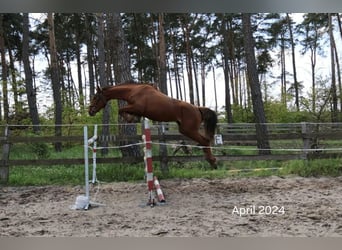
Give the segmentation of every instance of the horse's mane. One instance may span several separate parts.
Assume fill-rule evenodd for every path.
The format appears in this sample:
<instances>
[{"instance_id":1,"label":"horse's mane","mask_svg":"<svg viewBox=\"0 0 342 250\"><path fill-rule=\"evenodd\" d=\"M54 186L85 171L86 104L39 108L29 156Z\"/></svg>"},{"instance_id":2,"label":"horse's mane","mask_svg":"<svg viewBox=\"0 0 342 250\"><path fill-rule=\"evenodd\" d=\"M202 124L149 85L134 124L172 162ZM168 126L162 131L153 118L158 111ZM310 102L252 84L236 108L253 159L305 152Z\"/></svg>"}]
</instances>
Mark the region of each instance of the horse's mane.
<instances>
[{"instance_id":1,"label":"horse's mane","mask_svg":"<svg viewBox=\"0 0 342 250\"><path fill-rule=\"evenodd\" d=\"M144 82L139 82L132 80L127 80L127 81L119 83L115 85L111 85L103 87L102 89L105 90L110 88L114 86L121 86L134 84L139 85L148 85L153 87L158 90L159 90L159 88L157 84L156 83Z\"/></svg>"}]
</instances>

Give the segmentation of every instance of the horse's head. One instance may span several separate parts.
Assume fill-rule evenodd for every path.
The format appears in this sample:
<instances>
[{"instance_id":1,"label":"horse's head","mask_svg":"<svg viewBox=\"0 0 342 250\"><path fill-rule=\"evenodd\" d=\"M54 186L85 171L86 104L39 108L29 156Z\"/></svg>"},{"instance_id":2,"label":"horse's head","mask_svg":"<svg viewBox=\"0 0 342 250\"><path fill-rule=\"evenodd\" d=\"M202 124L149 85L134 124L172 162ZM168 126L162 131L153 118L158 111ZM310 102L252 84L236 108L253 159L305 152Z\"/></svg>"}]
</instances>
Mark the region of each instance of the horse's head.
<instances>
[{"instance_id":1,"label":"horse's head","mask_svg":"<svg viewBox=\"0 0 342 250\"><path fill-rule=\"evenodd\" d=\"M90 103L90 105L88 111L89 115L92 116L93 116L103 108L106 106L107 100L103 93L103 89L101 87L97 86L97 92L93 97Z\"/></svg>"}]
</instances>

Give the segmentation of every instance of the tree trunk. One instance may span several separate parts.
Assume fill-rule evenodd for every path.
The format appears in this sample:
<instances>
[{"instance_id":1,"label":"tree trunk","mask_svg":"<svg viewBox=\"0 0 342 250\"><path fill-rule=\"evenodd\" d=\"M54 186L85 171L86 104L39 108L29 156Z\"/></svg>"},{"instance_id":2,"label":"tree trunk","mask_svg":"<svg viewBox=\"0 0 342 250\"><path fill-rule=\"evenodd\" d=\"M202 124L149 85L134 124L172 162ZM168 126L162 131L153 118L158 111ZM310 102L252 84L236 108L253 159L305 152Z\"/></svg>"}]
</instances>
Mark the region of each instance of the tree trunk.
<instances>
[{"instance_id":1,"label":"tree trunk","mask_svg":"<svg viewBox=\"0 0 342 250\"><path fill-rule=\"evenodd\" d=\"M123 32L121 17L119 13L113 13L112 16L113 34L111 34L114 44L114 68L115 82L119 83L131 80L132 79L130 71L130 60L127 43L125 37L124 30ZM136 145L134 146L125 148L121 148L121 152L124 158L125 157L141 156L140 147ZM137 128L136 124L126 124L121 126L120 127L120 133L123 135L137 135ZM124 101L118 100L119 108L125 105ZM123 123L127 122L119 115L119 123L123 124ZM136 141L126 141L121 144L132 143L136 143Z\"/></svg>"},{"instance_id":2,"label":"tree trunk","mask_svg":"<svg viewBox=\"0 0 342 250\"><path fill-rule=\"evenodd\" d=\"M193 80L192 71L191 54L190 35L190 31L191 29L190 24L186 23L182 23L183 27L183 30L186 53L185 52L186 58L186 65L188 81L189 91L190 103L193 104L194 104L194 97ZM185 18L185 22L189 21L188 20L187 15L189 14L184 14Z\"/></svg>"},{"instance_id":3,"label":"tree trunk","mask_svg":"<svg viewBox=\"0 0 342 250\"><path fill-rule=\"evenodd\" d=\"M205 67L205 62L202 60L201 59L200 69L201 67L200 71L201 79L202 95L202 106L206 106L206 88L205 84L206 86L205 80L206 76Z\"/></svg>"},{"instance_id":4,"label":"tree trunk","mask_svg":"<svg viewBox=\"0 0 342 250\"><path fill-rule=\"evenodd\" d=\"M214 65L212 66L213 80L214 93L215 105L215 111L217 114L218 110L218 104L217 95L216 78L215 67Z\"/></svg>"},{"instance_id":5,"label":"tree trunk","mask_svg":"<svg viewBox=\"0 0 342 250\"><path fill-rule=\"evenodd\" d=\"M316 49L315 47L311 47L310 50L311 71L312 85L312 110L315 114L316 110L316 77L315 73L316 63Z\"/></svg>"},{"instance_id":6,"label":"tree trunk","mask_svg":"<svg viewBox=\"0 0 342 250\"><path fill-rule=\"evenodd\" d=\"M256 127L257 143L259 150L259 154L270 154L270 148L267 129L266 120L262 99L262 95L257 71L257 67L254 48L254 40L251 25L251 16L247 13L242 14L242 19L244 39L244 43L246 55L248 81L251 89L251 93L253 105L253 110L256 122Z\"/></svg>"},{"instance_id":7,"label":"tree trunk","mask_svg":"<svg viewBox=\"0 0 342 250\"><path fill-rule=\"evenodd\" d=\"M340 36L342 39L342 25L340 15L339 13L336 13L338 24Z\"/></svg>"},{"instance_id":8,"label":"tree trunk","mask_svg":"<svg viewBox=\"0 0 342 250\"><path fill-rule=\"evenodd\" d=\"M104 14L102 13L98 13L97 15L96 13L97 21L97 31L98 45L97 43L98 51L98 66L99 82L101 87L103 87L107 86L106 73L105 54L104 29ZM102 129L102 135L106 136L109 135L109 124L108 126L110 119L110 102L108 102L104 109L102 119L103 128ZM102 156L103 155L108 154L108 143L109 142L106 141L102 142L102 147L104 147L101 151Z\"/></svg>"},{"instance_id":9,"label":"tree trunk","mask_svg":"<svg viewBox=\"0 0 342 250\"><path fill-rule=\"evenodd\" d=\"M331 85L332 105L332 122L337 122L338 120L338 114L337 93L336 82L335 55L335 43L333 33L332 17L331 13L328 14L329 30L330 44L331 64Z\"/></svg>"},{"instance_id":10,"label":"tree trunk","mask_svg":"<svg viewBox=\"0 0 342 250\"><path fill-rule=\"evenodd\" d=\"M95 93L95 86L94 68L94 64L93 60L94 56L93 49L93 40L91 32L90 32L92 25L91 20L92 22L92 14L86 14L85 21L86 30L89 31L86 33L87 57L88 70L89 80L89 100Z\"/></svg>"},{"instance_id":11,"label":"tree trunk","mask_svg":"<svg viewBox=\"0 0 342 250\"><path fill-rule=\"evenodd\" d=\"M54 20L53 13L48 13L49 38L49 43L51 63L51 68L50 68L53 93L55 113L55 136L59 137L62 136L62 110L61 93L60 88L59 69L57 61L57 52L56 48L55 37ZM58 153L62 150L62 146L61 142L56 142L55 145L55 149Z\"/></svg>"},{"instance_id":12,"label":"tree trunk","mask_svg":"<svg viewBox=\"0 0 342 250\"><path fill-rule=\"evenodd\" d=\"M3 95L3 101L4 117L3 117L6 122L8 122L9 114L9 108L8 93L7 80L8 76L8 72L6 60L5 45L5 40L4 35L5 37L3 26L3 14L0 14L0 53L1 57L2 75L2 83L3 89L2 87ZM1 113L1 108L0 111Z\"/></svg>"},{"instance_id":13,"label":"tree trunk","mask_svg":"<svg viewBox=\"0 0 342 250\"><path fill-rule=\"evenodd\" d=\"M18 83L16 79L16 70L14 64L14 60L12 52L12 50L10 42L7 41L9 40L5 40L6 43L8 48L9 66L9 70L12 80L11 84L12 88L14 103L14 107L15 115L19 115L20 117L21 110L22 110L19 103L19 96L18 87Z\"/></svg>"},{"instance_id":14,"label":"tree trunk","mask_svg":"<svg viewBox=\"0 0 342 250\"><path fill-rule=\"evenodd\" d=\"M225 106L227 119L228 123L233 123L233 117L231 105L231 100L230 87L229 68L228 64L228 60L225 53L224 52L223 61L224 59L223 66L224 75L225 83Z\"/></svg>"},{"instance_id":15,"label":"tree trunk","mask_svg":"<svg viewBox=\"0 0 342 250\"><path fill-rule=\"evenodd\" d=\"M291 49L292 59L293 75L295 94L295 105L298 112L300 108L299 105L299 83L297 79L296 63L295 52L295 42L294 40L292 26L291 19L288 13L286 13L290 37Z\"/></svg>"},{"instance_id":16,"label":"tree trunk","mask_svg":"<svg viewBox=\"0 0 342 250\"><path fill-rule=\"evenodd\" d=\"M172 48L173 64L174 69L174 73L176 89L176 99L183 100L181 84L179 68L180 65L176 62L178 62L178 56L176 52L176 47L177 49L175 34L172 32L171 31L170 40Z\"/></svg>"},{"instance_id":17,"label":"tree trunk","mask_svg":"<svg viewBox=\"0 0 342 250\"><path fill-rule=\"evenodd\" d=\"M194 78L195 90L196 98L194 104L200 106L200 100L198 80L198 69L197 62L195 62L194 54L192 50L191 52L191 62L193 66L192 66L194 74L193 73Z\"/></svg>"},{"instance_id":18,"label":"tree trunk","mask_svg":"<svg viewBox=\"0 0 342 250\"><path fill-rule=\"evenodd\" d=\"M340 112L342 112L342 82L341 75L340 64L338 55L336 45L336 43L334 48L335 52L335 57L337 70L338 84L339 88L340 108ZM341 119L341 118L342 117L338 118Z\"/></svg>"},{"instance_id":19,"label":"tree trunk","mask_svg":"<svg viewBox=\"0 0 342 250\"><path fill-rule=\"evenodd\" d=\"M166 45L165 40L164 21L164 15L165 14L161 13L158 15L159 23L159 53L158 62L157 62L159 66L159 87L160 91L167 95L168 94L167 87L167 80L166 61Z\"/></svg>"},{"instance_id":20,"label":"tree trunk","mask_svg":"<svg viewBox=\"0 0 342 250\"><path fill-rule=\"evenodd\" d=\"M223 15L219 15L221 19L221 23L220 32L223 39L222 42L222 47L223 45L222 52L222 57L223 61L222 64L224 76L225 84L225 107L226 115L228 123L233 123L233 118L231 102L231 93L233 96L233 100L234 98L234 84L232 83L233 79L231 76L231 73L229 67L229 58L233 59L230 55L229 50L229 46L232 46L231 42L230 44L231 39L229 39L228 22L226 19L225 15L221 14Z\"/></svg>"},{"instance_id":21,"label":"tree trunk","mask_svg":"<svg viewBox=\"0 0 342 250\"><path fill-rule=\"evenodd\" d=\"M166 55L165 33L164 32L164 15L165 14L161 13L158 15L159 23L159 57L158 61L159 69L159 85L160 91L167 95L168 94L167 87ZM159 154L161 158L160 165L161 170L163 173L167 173L168 171L167 154L167 149L166 145L161 144L159 147ZM163 135L165 131L164 124L160 122L159 127L159 134ZM160 140L161 143L165 143L165 140Z\"/></svg>"},{"instance_id":22,"label":"tree trunk","mask_svg":"<svg viewBox=\"0 0 342 250\"><path fill-rule=\"evenodd\" d=\"M33 126L33 131L37 134L40 130L40 123L38 111L37 107L36 92L36 91L33 86L33 82L32 71L30 66L29 55L29 17L28 13L24 13L23 16L23 36L22 47L23 51L22 53L23 59L23 63L25 75L25 84L28 103L30 116Z\"/></svg>"},{"instance_id":23,"label":"tree trunk","mask_svg":"<svg viewBox=\"0 0 342 250\"><path fill-rule=\"evenodd\" d=\"M281 36L280 55L281 74L281 103L285 105L286 108L287 104L287 92L286 75L286 63L285 56L286 58L285 51L285 43L283 35Z\"/></svg>"},{"instance_id":24,"label":"tree trunk","mask_svg":"<svg viewBox=\"0 0 342 250\"><path fill-rule=\"evenodd\" d=\"M83 88L82 71L81 52L81 48L80 39L77 34L76 41L76 53L77 67L78 81L78 85L79 103L80 109L83 110L84 108L84 97Z\"/></svg>"},{"instance_id":25,"label":"tree trunk","mask_svg":"<svg viewBox=\"0 0 342 250\"><path fill-rule=\"evenodd\" d=\"M228 123L233 123L233 116L231 106L231 97L230 80L231 80L229 72L229 52L228 43L229 45L228 31L226 26L227 24L224 17L222 17L221 31L223 39L223 67L225 83L225 106L227 119Z\"/></svg>"}]
</instances>

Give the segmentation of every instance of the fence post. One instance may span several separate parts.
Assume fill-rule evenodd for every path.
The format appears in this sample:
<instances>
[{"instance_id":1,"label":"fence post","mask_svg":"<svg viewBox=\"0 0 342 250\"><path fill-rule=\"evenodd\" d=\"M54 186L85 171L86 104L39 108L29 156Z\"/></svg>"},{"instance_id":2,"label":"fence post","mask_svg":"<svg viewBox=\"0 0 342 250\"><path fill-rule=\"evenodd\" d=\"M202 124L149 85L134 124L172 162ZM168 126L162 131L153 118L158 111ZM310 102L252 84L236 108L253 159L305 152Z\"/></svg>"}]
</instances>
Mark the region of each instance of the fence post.
<instances>
[{"instance_id":1,"label":"fence post","mask_svg":"<svg viewBox=\"0 0 342 250\"><path fill-rule=\"evenodd\" d=\"M302 159L308 159L309 150L311 147L311 142L312 140L311 136L311 132L309 124L306 122L301 122L301 130L303 142L303 146Z\"/></svg>"},{"instance_id":2,"label":"fence post","mask_svg":"<svg viewBox=\"0 0 342 250\"><path fill-rule=\"evenodd\" d=\"M8 160L9 160L10 147L10 143L8 142L9 130L8 126L6 126L4 132L4 143L2 147L2 158L0 166L0 184L7 184L9 180L9 164Z\"/></svg>"}]
</instances>

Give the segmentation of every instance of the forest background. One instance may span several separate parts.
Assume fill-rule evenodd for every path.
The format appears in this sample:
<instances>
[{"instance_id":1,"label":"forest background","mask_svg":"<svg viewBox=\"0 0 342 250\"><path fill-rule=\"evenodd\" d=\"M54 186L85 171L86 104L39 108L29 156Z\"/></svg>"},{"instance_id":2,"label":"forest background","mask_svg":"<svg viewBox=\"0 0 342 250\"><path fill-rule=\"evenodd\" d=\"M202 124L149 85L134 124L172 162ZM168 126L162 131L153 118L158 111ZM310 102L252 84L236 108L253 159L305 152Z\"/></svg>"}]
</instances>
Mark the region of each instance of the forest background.
<instances>
[{"instance_id":1,"label":"forest background","mask_svg":"<svg viewBox=\"0 0 342 250\"><path fill-rule=\"evenodd\" d=\"M89 122L87 107L97 85L114 85L130 77L139 82L152 82L157 83L161 91L174 98L181 99L200 106L208 106L218 112L221 122L256 122L255 108L261 109L265 114L266 122L341 122L342 99L341 68L340 64L342 32L341 15L337 13L259 13L249 15L253 42L245 43L246 32L243 28L243 14L195 13L126 13L68 14L56 13L40 14L16 13L4 14L0 15L1 98L0 103L0 118L2 124L32 124L36 125L49 123L62 124ZM250 51L254 51L257 81L253 81L248 76L247 64ZM259 87L263 106L254 107L258 104L253 102L253 86ZM111 121L117 122L116 112L111 110ZM97 122L101 122L101 117L97 115Z\"/></svg>"}]
</instances>

